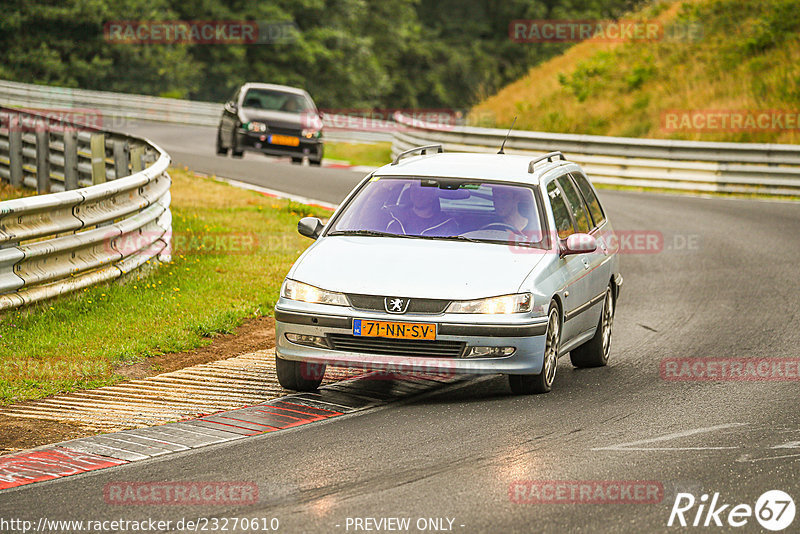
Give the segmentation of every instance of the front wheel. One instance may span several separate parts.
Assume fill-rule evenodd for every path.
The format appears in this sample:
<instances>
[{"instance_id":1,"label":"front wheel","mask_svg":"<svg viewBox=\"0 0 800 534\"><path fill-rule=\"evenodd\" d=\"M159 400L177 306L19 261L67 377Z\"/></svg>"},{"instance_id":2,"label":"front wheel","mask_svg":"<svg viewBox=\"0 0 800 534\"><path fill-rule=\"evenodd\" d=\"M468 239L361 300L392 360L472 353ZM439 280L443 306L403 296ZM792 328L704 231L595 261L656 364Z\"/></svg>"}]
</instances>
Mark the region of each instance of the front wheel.
<instances>
[{"instance_id":1,"label":"front wheel","mask_svg":"<svg viewBox=\"0 0 800 534\"><path fill-rule=\"evenodd\" d=\"M560 342L560 322L558 309L555 304L551 304L548 316L548 324L545 336L546 340L542 370L538 375L508 375L509 383L512 393L519 395L541 394L551 391L556 373L558 361L558 353Z\"/></svg>"},{"instance_id":2,"label":"front wheel","mask_svg":"<svg viewBox=\"0 0 800 534\"><path fill-rule=\"evenodd\" d=\"M282 359L276 355L275 359L277 376L279 382L282 387L290 390L307 392L314 391L319 387L324 377L326 365Z\"/></svg>"},{"instance_id":3,"label":"front wheel","mask_svg":"<svg viewBox=\"0 0 800 534\"><path fill-rule=\"evenodd\" d=\"M584 344L574 349L570 353L570 358L573 365L578 368L582 368L601 367L607 365L609 356L612 330L614 317L614 304L612 288L609 286L605 296L602 313L594 336Z\"/></svg>"},{"instance_id":4,"label":"front wheel","mask_svg":"<svg viewBox=\"0 0 800 534\"><path fill-rule=\"evenodd\" d=\"M217 155L227 156L229 151L229 149L225 147L222 143L221 135L221 131L218 131L218 133L216 141L216 151Z\"/></svg>"}]
</instances>

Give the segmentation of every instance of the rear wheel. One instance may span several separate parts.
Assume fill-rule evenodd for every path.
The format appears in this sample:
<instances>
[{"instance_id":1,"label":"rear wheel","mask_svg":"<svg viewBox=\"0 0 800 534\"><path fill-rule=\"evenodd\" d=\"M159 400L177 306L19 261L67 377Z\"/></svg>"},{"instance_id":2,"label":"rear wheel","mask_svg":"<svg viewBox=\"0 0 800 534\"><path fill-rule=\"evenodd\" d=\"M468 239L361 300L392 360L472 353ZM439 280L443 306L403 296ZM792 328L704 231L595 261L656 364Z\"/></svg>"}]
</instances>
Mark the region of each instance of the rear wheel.
<instances>
[{"instance_id":1,"label":"rear wheel","mask_svg":"<svg viewBox=\"0 0 800 534\"><path fill-rule=\"evenodd\" d=\"M309 160L309 164L312 166L321 166L321 160Z\"/></svg>"},{"instance_id":2,"label":"rear wheel","mask_svg":"<svg viewBox=\"0 0 800 534\"><path fill-rule=\"evenodd\" d=\"M276 356L275 358L277 375L279 383L284 388L296 391L312 391L317 390L324 377L326 365L313 363L285 360Z\"/></svg>"},{"instance_id":3,"label":"rear wheel","mask_svg":"<svg viewBox=\"0 0 800 534\"><path fill-rule=\"evenodd\" d=\"M553 303L549 309L547 330L545 335L546 339L542 371L536 375L509 375L509 383L512 393L519 395L525 395L545 393L551 391L557 369L558 351L560 343L560 320L557 306Z\"/></svg>"},{"instance_id":4,"label":"rear wheel","mask_svg":"<svg viewBox=\"0 0 800 534\"><path fill-rule=\"evenodd\" d=\"M570 358L572 363L575 367L582 368L601 367L607 365L609 356L614 314L614 304L612 288L609 286L605 296L602 313L594 336L584 344L574 349L570 353Z\"/></svg>"},{"instance_id":5,"label":"rear wheel","mask_svg":"<svg viewBox=\"0 0 800 534\"><path fill-rule=\"evenodd\" d=\"M301 157L291 157L291 160L293 164L302 164L303 158Z\"/></svg>"}]
</instances>

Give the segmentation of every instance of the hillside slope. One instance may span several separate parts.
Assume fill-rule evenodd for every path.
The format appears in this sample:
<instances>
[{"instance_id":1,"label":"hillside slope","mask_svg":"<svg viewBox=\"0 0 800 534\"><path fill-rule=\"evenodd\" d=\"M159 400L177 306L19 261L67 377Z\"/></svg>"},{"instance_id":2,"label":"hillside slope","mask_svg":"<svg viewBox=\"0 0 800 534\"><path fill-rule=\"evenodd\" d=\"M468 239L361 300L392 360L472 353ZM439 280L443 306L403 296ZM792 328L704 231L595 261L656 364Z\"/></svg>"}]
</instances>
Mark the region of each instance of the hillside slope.
<instances>
[{"instance_id":1,"label":"hillside slope","mask_svg":"<svg viewBox=\"0 0 800 534\"><path fill-rule=\"evenodd\" d=\"M530 70L528 74L473 108L469 118L473 125L507 127L517 115L516 129L619 136L746 142L800 143L800 4L795 0L676 0L658 2L626 19L659 20L666 31L699 25L702 35L694 39L678 37L679 30L672 32L676 37L650 41L608 43L585 41L570 48L567 52ZM750 112L750 119L772 110L770 121L752 124L742 111ZM697 110L701 111L704 122L676 123L668 120L692 118ZM733 116L744 117L741 127L729 127L722 120L733 120ZM718 124L709 123L716 116Z\"/></svg>"}]
</instances>

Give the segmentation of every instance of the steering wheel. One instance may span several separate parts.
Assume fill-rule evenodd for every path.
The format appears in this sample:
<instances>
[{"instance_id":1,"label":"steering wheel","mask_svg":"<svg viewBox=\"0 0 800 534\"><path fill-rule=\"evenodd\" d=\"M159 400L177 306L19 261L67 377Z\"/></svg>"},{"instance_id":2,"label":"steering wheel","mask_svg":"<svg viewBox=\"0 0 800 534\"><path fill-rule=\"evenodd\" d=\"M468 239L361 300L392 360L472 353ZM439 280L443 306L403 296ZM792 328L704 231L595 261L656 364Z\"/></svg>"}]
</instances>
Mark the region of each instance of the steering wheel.
<instances>
[{"instance_id":1,"label":"steering wheel","mask_svg":"<svg viewBox=\"0 0 800 534\"><path fill-rule=\"evenodd\" d=\"M493 222L495 223L490 223L478 229L477 231L487 230L494 229L501 229L499 230L505 229L510 231L518 235L525 236L524 232L520 231L515 227L511 225L505 223L499 222Z\"/></svg>"}]
</instances>

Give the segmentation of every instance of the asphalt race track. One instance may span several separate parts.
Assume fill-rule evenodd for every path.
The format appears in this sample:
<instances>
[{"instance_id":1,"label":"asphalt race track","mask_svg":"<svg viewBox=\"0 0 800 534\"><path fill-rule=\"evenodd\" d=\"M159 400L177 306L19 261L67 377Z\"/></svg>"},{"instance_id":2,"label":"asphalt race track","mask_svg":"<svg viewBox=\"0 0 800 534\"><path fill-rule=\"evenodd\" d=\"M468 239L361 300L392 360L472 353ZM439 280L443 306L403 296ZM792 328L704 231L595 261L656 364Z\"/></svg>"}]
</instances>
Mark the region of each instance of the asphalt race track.
<instances>
[{"instance_id":1,"label":"asphalt race track","mask_svg":"<svg viewBox=\"0 0 800 534\"><path fill-rule=\"evenodd\" d=\"M663 236L659 246L622 254L624 283L616 317L610 366L601 369L574 370L567 357L561 359L553 393L538 396L512 397L503 376L481 377L446 386L424 395L325 422L0 492L0 517L90 520L101 519L278 518L281 532L357 532L355 518L410 518L414 533L419 518L449 518L441 523L456 532L657 532L679 530L666 527L677 492L719 494L719 502L731 505L719 516L724 523L731 508L742 503L752 505L767 490L782 490L800 499L800 390L796 373L784 380L677 381L662 376L662 360L678 358L796 358L800 353L800 238L800 204L700 198L603 190L600 195L617 231ZM352 171L294 166L252 154L239 161L214 155L214 129L139 123L126 129L161 144L179 165L329 202L338 202L362 176ZM259 503L242 506L121 506L107 503L102 492L107 483L123 481L246 481L259 485ZM656 502L551 502L529 504L517 481L561 481L647 481L662 489ZM688 530L761 532L752 516L744 528L713 527ZM697 505L685 514L688 522L694 521Z\"/></svg>"}]
</instances>

